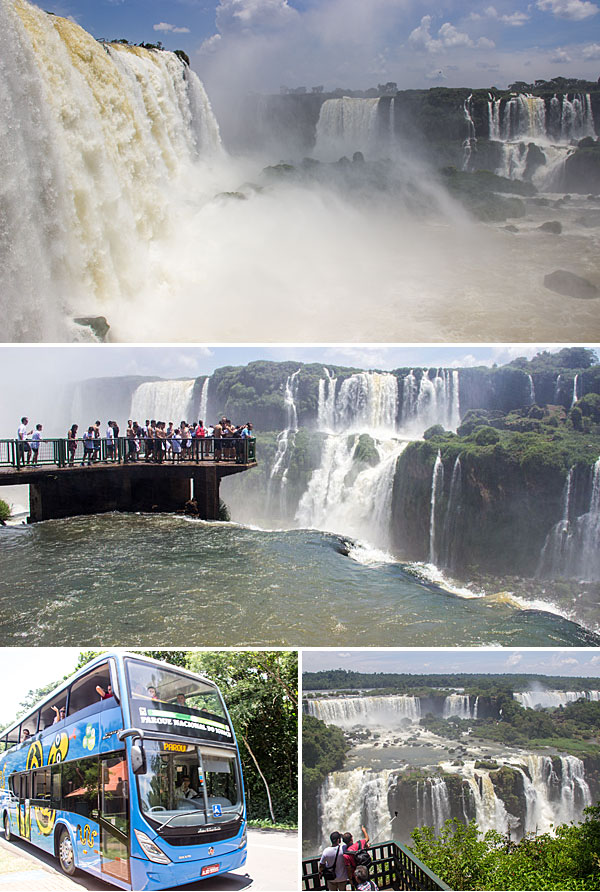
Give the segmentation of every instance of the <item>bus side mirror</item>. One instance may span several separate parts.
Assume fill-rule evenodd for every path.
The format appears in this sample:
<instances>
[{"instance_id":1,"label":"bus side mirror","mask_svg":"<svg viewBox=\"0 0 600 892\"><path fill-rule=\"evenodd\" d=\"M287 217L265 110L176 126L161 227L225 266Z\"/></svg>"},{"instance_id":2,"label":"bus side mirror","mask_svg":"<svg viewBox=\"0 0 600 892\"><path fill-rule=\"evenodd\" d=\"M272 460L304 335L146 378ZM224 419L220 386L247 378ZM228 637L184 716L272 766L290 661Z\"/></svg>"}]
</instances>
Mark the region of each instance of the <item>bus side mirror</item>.
<instances>
[{"instance_id":1,"label":"bus side mirror","mask_svg":"<svg viewBox=\"0 0 600 892\"><path fill-rule=\"evenodd\" d=\"M141 745L135 744L131 746L131 760L132 770L134 775L142 774L146 773L146 757L144 749Z\"/></svg>"}]
</instances>

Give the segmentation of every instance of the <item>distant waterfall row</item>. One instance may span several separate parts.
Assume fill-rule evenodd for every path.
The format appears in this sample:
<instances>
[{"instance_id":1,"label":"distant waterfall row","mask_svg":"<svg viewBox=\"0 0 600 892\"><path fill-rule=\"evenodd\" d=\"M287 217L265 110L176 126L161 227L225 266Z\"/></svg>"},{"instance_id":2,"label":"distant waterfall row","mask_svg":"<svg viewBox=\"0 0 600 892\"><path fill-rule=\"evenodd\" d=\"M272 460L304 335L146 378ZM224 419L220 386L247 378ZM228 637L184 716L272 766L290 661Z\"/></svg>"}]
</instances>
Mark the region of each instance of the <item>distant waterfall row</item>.
<instances>
[{"instance_id":1,"label":"distant waterfall row","mask_svg":"<svg viewBox=\"0 0 600 892\"><path fill-rule=\"evenodd\" d=\"M145 419L151 420L172 421L176 426L181 421L196 422L201 419L206 423L211 420L207 418L208 402L208 392L210 379L207 375L202 385L199 403L195 404L193 398L196 385L196 379L183 380L163 380L152 382L146 382L138 386L132 396L129 417L142 425Z\"/></svg>"},{"instance_id":2,"label":"distant waterfall row","mask_svg":"<svg viewBox=\"0 0 600 892\"><path fill-rule=\"evenodd\" d=\"M336 160L342 155L352 155L358 151L368 156L378 146L378 115L379 99L344 98L326 100L321 107L319 118L317 123L315 153L320 158L327 160Z\"/></svg>"},{"instance_id":3,"label":"distant waterfall row","mask_svg":"<svg viewBox=\"0 0 600 892\"><path fill-rule=\"evenodd\" d=\"M410 695L392 695L388 696L362 696L322 698L313 698L303 701L307 713L327 723L347 727L363 724L366 726L377 725L392 727L402 720L419 721L424 709L431 711L436 708L429 700L424 708L419 697ZM449 718L453 716L464 719L478 719L479 697L456 693L446 695L441 701L438 708L443 718Z\"/></svg>"},{"instance_id":4,"label":"distant waterfall row","mask_svg":"<svg viewBox=\"0 0 600 892\"><path fill-rule=\"evenodd\" d=\"M5 124L0 130L0 203L2 207L0 262L3 272L2 307L6 340L62 340L65 314L106 312L105 306L143 292L142 277L147 268L150 242L162 236L169 224L169 185L199 157L220 152L219 130L203 86L187 65L173 53L117 44L101 44L70 20L47 14L24 0L0 0L0 88Z\"/></svg>"},{"instance_id":5,"label":"distant waterfall row","mask_svg":"<svg viewBox=\"0 0 600 892\"><path fill-rule=\"evenodd\" d=\"M581 94L554 96L549 100L529 94L517 94L508 99L496 99L490 96L488 104L489 118L489 139L497 141L542 141L567 142L589 136L595 137L595 131L590 94Z\"/></svg>"},{"instance_id":6,"label":"distant waterfall row","mask_svg":"<svg viewBox=\"0 0 600 892\"><path fill-rule=\"evenodd\" d=\"M324 368L325 376L319 382L317 426L319 430L334 432L358 430L368 432L386 431L390 433L397 432L406 436L419 437L430 425L439 424L450 430L455 430L460 422L460 384L458 371L446 369L424 369L418 378L412 368L407 375L400 379L390 373L364 372L350 376L338 384L338 378L330 371Z\"/></svg>"},{"instance_id":7,"label":"distant waterfall row","mask_svg":"<svg viewBox=\"0 0 600 892\"><path fill-rule=\"evenodd\" d=\"M513 693L513 697L522 707L531 709L540 708L557 708L582 699L589 701L600 701L600 691L595 690L575 691L558 691L536 690L527 692L517 692Z\"/></svg>"},{"instance_id":8,"label":"distant waterfall row","mask_svg":"<svg viewBox=\"0 0 600 892\"><path fill-rule=\"evenodd\" d=\"M473 760L450 766L444 762L442 774L439 767L432 766L430 775L415 779L389 770L373 771L358 769L331 773L321 789L319 813L323 843L332 829L342 828L357 835L361 825L365 825L373 839L393 838L406 843L414 826L432 826L438 834L446 820L454 817L466 824L474 817L480 832L495 830L518 839L528 832L551 833L556 825L582 819L584 809L591 804L592 798L582 760L571 755L547 756L529 754L518 762L501 761L505 771L514 771L515 781L509 786L510 794L504 801L502 783L493 770L475 767Z\"/></svg>"},{"instance_id":9,"label":"distant waterfall row","mask_svg":"<svg viewBox=\"0 0 600 892\"><path fill-rule=\"evenodd\" d=\"M554 578L573 578L585 581L600 581L600 480L600 458L593 467L586 483L586 510L582 513L577 513L577 493L575 468L570 469L564 485L562 517L549 533L541 553L538 571L538 576Z\"/></svg>"}]
</instances>

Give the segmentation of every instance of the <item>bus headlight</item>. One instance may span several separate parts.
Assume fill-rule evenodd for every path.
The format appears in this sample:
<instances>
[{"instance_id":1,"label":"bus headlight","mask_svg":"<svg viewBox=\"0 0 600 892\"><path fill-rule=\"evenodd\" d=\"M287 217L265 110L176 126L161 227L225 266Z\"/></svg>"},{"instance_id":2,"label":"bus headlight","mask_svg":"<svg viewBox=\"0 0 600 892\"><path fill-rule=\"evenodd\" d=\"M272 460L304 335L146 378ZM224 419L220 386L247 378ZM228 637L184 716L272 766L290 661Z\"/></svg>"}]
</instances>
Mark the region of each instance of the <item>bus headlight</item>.
<instances>
[{"instance_id":1,"label":"bus headlight","mask_svg":"<svg viewBox=\"0 0 600 892\"><path fill-rule=\"evenodd\" d=\"M171 859L157 846L150 839L145 833L139 830L135 829L135 835L144 853L152 862L164 864L171 863Z\"/></svg>"}]
</instances>

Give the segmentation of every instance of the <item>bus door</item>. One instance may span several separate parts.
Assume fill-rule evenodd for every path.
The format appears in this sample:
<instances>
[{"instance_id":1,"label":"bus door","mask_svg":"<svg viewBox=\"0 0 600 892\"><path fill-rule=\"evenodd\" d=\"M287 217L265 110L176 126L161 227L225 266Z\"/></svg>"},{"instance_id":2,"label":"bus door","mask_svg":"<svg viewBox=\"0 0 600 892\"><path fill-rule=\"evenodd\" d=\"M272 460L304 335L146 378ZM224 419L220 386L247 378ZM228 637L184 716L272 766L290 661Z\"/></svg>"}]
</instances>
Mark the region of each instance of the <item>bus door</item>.
<instances>
[{"instance_id":1,"label":"bus door","mask_svg":"<svg viewBox=\"0 0 600 892\"><path fill-rule=\"evenodd\" d=\"M100 807L99 823L100 829L101 869L104 873L129 884L130 880L129 807L129 790L126 754L122 752L101 758Z\"/></svg>"},{"instance_id":2,"label":"bus door","mask_svg":"<svg viewBox=\"0 0 600 892\"><path fill-rule=\"evenodd\" d=\"M31 787L31 774L27 773L20 776L18 780L18 788L17 793L18 797L17 816L18 827L20 836L25 839L30 840L31 836L31 816L30 809Z\"/></svg>"}]
</instances>

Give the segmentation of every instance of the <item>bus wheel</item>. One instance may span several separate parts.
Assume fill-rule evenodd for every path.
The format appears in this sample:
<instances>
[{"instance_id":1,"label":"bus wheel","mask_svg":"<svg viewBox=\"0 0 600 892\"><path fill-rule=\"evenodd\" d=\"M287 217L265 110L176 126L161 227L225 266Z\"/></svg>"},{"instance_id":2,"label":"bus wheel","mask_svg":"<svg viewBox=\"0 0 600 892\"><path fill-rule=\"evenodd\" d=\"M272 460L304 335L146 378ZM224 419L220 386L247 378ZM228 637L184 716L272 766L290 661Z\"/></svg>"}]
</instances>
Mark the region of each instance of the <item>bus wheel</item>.
<instances>
[{"instance_id":1,"label":"bus wheel","mask_svg":"<svg viewBox=\"0 0 600 892\"><path fill-rule=\"evenodd\" d=\"M63 871L68 875L72 876L75 872L74 854L71 839L69 833L63 829L60 836L58 850L60 865Z\"/></svg>"},{"instance_id":2,"label":"bus wheel","mask_svg":"<svg viewBox=\"0 0 600 892\"><path fill-rule=\"evenodd\" d=\"M10 841L11 839L10 819L6 812L4 815L4 832L6 841Z\"/></svg>"}]
</instances>

